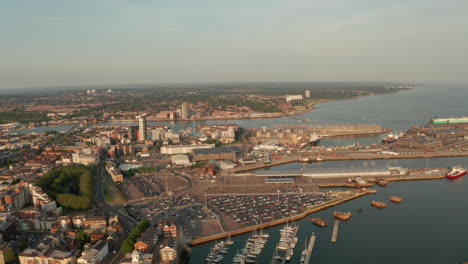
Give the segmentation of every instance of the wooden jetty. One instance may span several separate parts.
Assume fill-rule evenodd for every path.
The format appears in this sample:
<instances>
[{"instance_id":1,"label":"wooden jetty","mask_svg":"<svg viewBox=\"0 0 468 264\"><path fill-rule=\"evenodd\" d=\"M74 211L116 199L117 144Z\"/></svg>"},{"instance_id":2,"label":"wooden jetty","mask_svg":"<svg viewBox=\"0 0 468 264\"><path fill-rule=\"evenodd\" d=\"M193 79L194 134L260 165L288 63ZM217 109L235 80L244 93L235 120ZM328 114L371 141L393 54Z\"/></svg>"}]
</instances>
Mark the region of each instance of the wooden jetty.
<instances>
[{"instance_id":1,"label":"wooden jetty","mask_svg":"<svg viewBox=\"0 0 468 264\"><path fill-rule=\"evenodd\" d=\"M309 264L310 262L310 260L314 246L316 238L316 236L314 232L313 232L309 242L305 259L304 264Z\"/></svg>"},{"instance_id":2,"label":"wooden jetty","mask_svg":"<svg viewBox=\"0 0 468 264\"><path fill-rule=\"evenodd\" d=\"M336 243L337 239L338 232L339 226L339 220L335 220L334 225L332 236L331 242Z\"/></svg>"}]
</instances>

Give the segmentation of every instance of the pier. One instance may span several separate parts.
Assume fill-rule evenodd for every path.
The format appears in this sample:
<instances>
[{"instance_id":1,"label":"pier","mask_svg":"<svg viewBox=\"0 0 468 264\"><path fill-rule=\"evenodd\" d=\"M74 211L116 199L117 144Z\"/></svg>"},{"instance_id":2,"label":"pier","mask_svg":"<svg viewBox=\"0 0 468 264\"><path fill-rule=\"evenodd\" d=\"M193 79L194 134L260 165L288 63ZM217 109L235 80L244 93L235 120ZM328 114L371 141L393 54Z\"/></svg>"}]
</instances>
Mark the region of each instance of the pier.
<instances>
[{"instance_id":1,"label":"pier","mask_svg":"<svg viewBox=\"0 0 468 264\"><path fill-rule=\"evenodd\" d=\"M336 243L337 239L338 232L339 226L339 220L335 220L334 225L332 236L331 242Z\"/></svg>"},{"instance_id":2,"label":"pier","mask_svg":"<svg viewBox=\"0 0 468 264\"><path fill-rule=\"evenodd\" d=\"M313 232L309 242L305 259L304 264L309 264L310 262L311 255L313 250L316 238L315 232L314 234Z\"/></svg>"}]
</instances>

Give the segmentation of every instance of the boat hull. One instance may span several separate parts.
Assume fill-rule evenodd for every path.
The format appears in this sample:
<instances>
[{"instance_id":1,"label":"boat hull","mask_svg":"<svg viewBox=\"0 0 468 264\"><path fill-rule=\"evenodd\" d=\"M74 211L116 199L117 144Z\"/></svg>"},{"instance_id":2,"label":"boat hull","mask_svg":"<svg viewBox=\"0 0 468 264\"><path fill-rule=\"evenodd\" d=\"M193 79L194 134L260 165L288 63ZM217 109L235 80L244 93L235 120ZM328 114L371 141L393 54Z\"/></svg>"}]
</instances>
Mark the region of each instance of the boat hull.
<instances>
[{"instance_id":1,"label":"boat hull","mask_svg":"<svg viewBox=\"0 0 468 264\"><path fill-rule=\"evenodd\" d=\"M454 175L450 174L446 175L446 178L450 179L454 179L464 176L468 171L466 170L464 171Z\"/></svg>"}]
</instances>

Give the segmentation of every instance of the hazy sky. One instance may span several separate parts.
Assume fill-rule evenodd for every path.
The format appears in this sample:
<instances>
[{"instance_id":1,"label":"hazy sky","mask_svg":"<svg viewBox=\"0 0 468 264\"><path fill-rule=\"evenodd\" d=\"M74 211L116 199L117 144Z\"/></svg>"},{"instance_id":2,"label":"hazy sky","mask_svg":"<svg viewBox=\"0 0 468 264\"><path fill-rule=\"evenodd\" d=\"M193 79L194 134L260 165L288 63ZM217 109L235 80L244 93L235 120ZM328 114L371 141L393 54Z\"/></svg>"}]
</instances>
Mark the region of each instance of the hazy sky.
<instances>
[{"instance_id":1,"label":"hazy sky","mask_svg":"<svg viewBox=\"0 0 468 264\"><path fill-rule=\"evenodd\" d=\"M150 83L224 81L427 81L468 81L468 0L462 0L260 0L214 0L210 1L198 0L183 1L168 0L0 0L0 88L94 84Z\"/></svg>"}]
</instances>

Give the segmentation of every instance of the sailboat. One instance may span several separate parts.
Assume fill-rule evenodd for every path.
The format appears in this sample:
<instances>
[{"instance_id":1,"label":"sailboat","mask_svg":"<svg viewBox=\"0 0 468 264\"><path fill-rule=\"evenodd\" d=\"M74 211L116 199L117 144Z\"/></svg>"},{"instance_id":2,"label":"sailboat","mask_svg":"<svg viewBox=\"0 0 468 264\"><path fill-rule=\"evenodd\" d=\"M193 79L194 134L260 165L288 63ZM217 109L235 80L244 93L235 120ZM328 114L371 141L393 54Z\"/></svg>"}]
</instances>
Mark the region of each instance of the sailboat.
<instances>
[{"instance_id":1,"label":"sailboat","mask_svg":"<svg viewBox=\"0 0 468 264\"><path fill-rule=\"evenodd\" d=\"M307 244L306 237L304 240L305 246L301 254L300 264L304 264L307 253Z\"/></svg>"}]
</instances>

